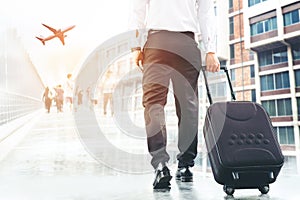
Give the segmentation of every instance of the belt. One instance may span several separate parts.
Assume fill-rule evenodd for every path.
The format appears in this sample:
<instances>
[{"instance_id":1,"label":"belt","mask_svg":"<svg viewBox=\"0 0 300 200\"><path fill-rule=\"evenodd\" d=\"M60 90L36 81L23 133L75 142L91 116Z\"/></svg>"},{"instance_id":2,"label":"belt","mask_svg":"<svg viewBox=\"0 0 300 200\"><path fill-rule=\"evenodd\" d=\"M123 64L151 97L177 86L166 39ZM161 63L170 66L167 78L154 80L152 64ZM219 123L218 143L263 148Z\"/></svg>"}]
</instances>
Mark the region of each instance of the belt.
<instances>
[{"instance_id":1,"label":"belt","mask_svg":"<svg viewBox=\"0 0 300 200\"><path fill-rule=\"evenodd\" d=\"M179 33L184 34L193 39L195 38L195 36L193 32L189 31L186 31L182 32L172 32L175 33ZM151 35L156 33L165 32L171 32L173 31L161 30L155 30L151 29L148 31L148 35Z\"/></svg>"}]
</instances>

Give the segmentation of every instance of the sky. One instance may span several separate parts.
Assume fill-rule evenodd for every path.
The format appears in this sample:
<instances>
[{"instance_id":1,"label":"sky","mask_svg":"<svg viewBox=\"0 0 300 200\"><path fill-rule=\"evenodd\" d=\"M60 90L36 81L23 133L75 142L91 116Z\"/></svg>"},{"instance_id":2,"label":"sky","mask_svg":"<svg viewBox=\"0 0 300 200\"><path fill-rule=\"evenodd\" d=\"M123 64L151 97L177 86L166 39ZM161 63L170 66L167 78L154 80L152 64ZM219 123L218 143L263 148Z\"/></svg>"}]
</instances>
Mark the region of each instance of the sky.
<instances>
[{"instance_id":1,"label":"sky","mask_svg":"<svg viewBox=\"0 0 300 200\"><path fill-rule=\"evenodd\" d=\"M120 33L127 31L129 14L130 0L46 0L0 0L0 16L1 18L0 23L4 23L7 25L2 27L10 26L17 29L18 34L33 63L45 84L50 86L62 83L65 78L67 73L72 73L78 69L92 51L103 42ZM73 25L77 26L66 33L65 46L63 46L58 38L47 41L45 46L34 36L42 36L46 37L52 34L49 30L42 25L42 22L56 29L63 29Z\"/></svg>"}]
</instances>

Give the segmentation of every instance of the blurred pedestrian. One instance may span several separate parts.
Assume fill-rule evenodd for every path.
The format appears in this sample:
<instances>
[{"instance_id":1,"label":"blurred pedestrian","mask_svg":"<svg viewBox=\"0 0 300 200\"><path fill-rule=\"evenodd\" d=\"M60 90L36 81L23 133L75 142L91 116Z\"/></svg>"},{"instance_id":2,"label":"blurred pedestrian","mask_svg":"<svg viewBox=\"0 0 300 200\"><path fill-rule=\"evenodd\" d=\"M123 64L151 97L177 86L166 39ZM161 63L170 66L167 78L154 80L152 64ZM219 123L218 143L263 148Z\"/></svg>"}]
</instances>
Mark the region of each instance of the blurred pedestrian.
<instances>
[{"instance_id":1,"label":"blurred pedestrian","mask_svg":"<svg viewBox=\"0 0 300 200\"><path fill-rule=\"evenodd\" d=\"M112 117L114 113L113 98L113 92L115 85L115 79L111 70L109 70L106 75L104 80L102 88L103 90L103 109L104 115L107 115L108 105L110 105L110 113Z\"/></svg>"},{"instance_id":2,"label":"blurred pedestrian","mask_svg":"<svg viewBox=\"0 0 300 200\"><path fill-rule=\"evenodd\" d=\"M42 99L44 101L45 107L48 113L50 113L50 109L52 104L52 93L49 88L48 86L47 86L44 91Z\"/></svg>"},{"instance_id":3,"label":"blurred pedestrian","mask_svg":"<svg viewBox=\"0 0 300 200\"><path fill-rule=\"evenodd\" d=\"M54 89L56 93L55 99L57 108L57 112L61 112L64 110L62 110L64 99L64 91L61 85L58 85L58 86L54 88Z\"/></svg>"},{"instance_id":4,"label":"blurred pedestrian","mask_svg":"<svg viewBox=\"0 0 300 200\"><path fill-rule=\"evenodd\" d=\"M65 102L67 107L68 107L70 111L72 111L73 105L73 99L74 81L72 79L72 74L67 74L67 79L65 85L65 98L66 102Z\"/></svg>"}]
</instances>

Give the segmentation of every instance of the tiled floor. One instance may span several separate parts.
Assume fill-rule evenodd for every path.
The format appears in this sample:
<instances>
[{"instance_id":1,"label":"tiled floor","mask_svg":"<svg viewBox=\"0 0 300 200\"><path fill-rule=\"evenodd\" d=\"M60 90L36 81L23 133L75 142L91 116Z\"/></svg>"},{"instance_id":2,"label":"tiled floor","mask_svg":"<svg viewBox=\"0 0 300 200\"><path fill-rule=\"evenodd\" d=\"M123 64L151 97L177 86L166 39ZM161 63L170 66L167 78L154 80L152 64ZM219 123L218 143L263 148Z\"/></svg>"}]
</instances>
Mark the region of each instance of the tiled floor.
<instances>
[{"instance_id":1,"label":"tiled floor","mask_svg":"<svg viewBox=\"0 0 300 200\"><path fill-rule=\"evenodd\" d=\"M82 116L76 119L76 115L69 113L54 113L47 114L43 112L33 124L28 128L20 141L13 145L7 156L0 163L0 199L7 200L98 200L103 199L108 200L112 199L161 200L199 199L208 200L228 199L245 200L294 200L299 199L300 191L300 175L290 176L281 173L277 181L270 185L270 192L266 195L261 195L257 189L241 190L236 190L234 197L226 196L221 186L216 183L211 175L203 174L198 169L194 170L195 175L193 183L185 183L177 182L172 178L170 191L153 191L152 186L153 173L146 164L135 168L130 165L128 171L124 170L125 165L113 166L113 161L126 163L126 159L122 158L112 152L111 156L107 157L105 142L95 144L92 137L82 135L76 128L85 127L92 127L87 116ZM116 146L123 144L122 151L133 155L135 151L141 153L147 153L144 146L138 147L120 136L116 135L105 135L106 139ZM111 123L107 118L100 119L106 133L112 133L109 129ZM100 148L101 152L93 152L93 148L98 145L104 145ZM175 164L170 168L173 173L176 169Z\"/></svg>"}]
</instances>

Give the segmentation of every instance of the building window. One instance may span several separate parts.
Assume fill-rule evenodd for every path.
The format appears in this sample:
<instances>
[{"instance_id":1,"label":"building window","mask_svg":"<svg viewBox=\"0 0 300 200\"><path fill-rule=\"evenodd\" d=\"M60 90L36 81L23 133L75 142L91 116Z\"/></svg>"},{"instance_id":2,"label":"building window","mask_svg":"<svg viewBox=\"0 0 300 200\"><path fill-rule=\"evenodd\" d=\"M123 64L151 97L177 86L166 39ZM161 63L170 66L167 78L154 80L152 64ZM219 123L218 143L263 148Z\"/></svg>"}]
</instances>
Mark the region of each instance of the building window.
<instances>
[{"instance_id":1,"label":"building window","mask_svg":"<svg viewBox=\"0 0 300 200\"><path fill-rule=\"evenodd\" d=\"M234 44L231 44L230 47L230 59L234 59L235 57L235 49Z\"/></svg>"},{"instance_id":2,"label":"building window","mask_svg":"<svg viewBox=\"0 0 300 200\"><path fill-rule=\"evenodd\" d=\"M284 26L287 26L295 24L300 22L300 20L299 9L295 10L294 10L290 12L284 14Z\"/></svg>"},{"instance_id":3,"label":"building window","mask_svg":"<svg viewBox=\"0 0 300 200\"><path fill-rule=\"evenodd\" d=\"M248 0L248 6L250 7L254 5L258 4L262 2L266 1L268 0Z\"/></svg>"},{"instance_id":4,"label":"building window","mask_svg":"<svg viewBox=\"0 0 300 200\"><path fill-rule=\"evenodd\" d=\"M254 60L254 55L255 53L254 52L250 50L249 53L249 60Z\"/></svg>"},{"instance_id":5,"label":"building window","mask_svg":"<svg viewBox=\"0 0 300 200\"><path fill-rule=\"evenodd\" d=\"M230 35L233 35L234 33L234 17L230 17L229 20L229 31Z\"/></svg>"},{"instance_id":6,"label":"building window","mask_svg":"<svg viewBox=\"0 0 300 200\"><path fill-rule=\"evenodd\" d=\"M289 73L287 72L282 72L284 73L279 73L275 74L274 79L275 77L275 85L276 89L279 89L290 88Z\"/></svg>"},{"instance_id":7,"label":"building window","mask_svg":"<svg viewBox=\"0 0 300 200\"><path fill-rule=\"evenodd\" d=\"M235 69L232 69L230 70L231 74L231 81L235 81L236 80ZM299 71L300 71L300 70L299 69Z\"/></svg>"},{"instance_id":8,"label":"building window","mask_svg":"<svg viewBox=\"0 0 300 200\"><path fill-rule=\"evenodd\" d=\"M233 0L229 0L229 9L233 8Z\"/></svg>"},{"instance_id":9,"label":"building window","mask_svg":"<svg viewBox=\"0 0 300 200\"><path fill-rule=\"evenodd\" d=\"M284 166L282 168L283 173L286 174L293 174L291 175L297 174L297 157L295 156L284 156Z\"/></svg>"},{"instance_id":10,"label":"building window","mask_svg":"<svg viewBox=\"0 0 300 200\"><path fill-rule=\"evenodd\" d=\"M298 112L298 116L300 116L300 97L298 97L297 100L297 104ZM300 125L299 128L300 130Z\"/></svg>"},{"instance_id":11,"label":"building window","mask_svg":"<svg viewBox=\"0 0 300 200\"><path fill-rule=\"evenodd\" d=\"M276 116L275 100L271 100L269 101L262 101L262 105L268 113L270 116Z\"/></svg>"},{"instance_id":12,"label":"building window","mask_svg":"<svg viewBox=\"0 0 300 200\"><path fill-rule=\"evenodd\" d=\"M112 48L106 51L106 56L107 58L111 58L115 56L115 53L116 49L114 48Z\"/></svg>"},{"instance_id":13,"label":"building window","mask_svg":"<svg viewBox=\"0 0 300 200\"><path fill-rule=\"evenodd\" d=\"M300 43L296 43L298 44L293 44L292 47L293 60L300 60Z\"/></svg>"},{"instance_id":14,"label":"building window","mask_svg":"<svg viewBox=\"0 0 300 200\"><path fill-rule=\"evenodd\" d=\"M128 50L128 47L129 49L128 43L122 43L124 44L120 44L118 47L118 53L121 54L126 51Z\"/></svg>"},{"instance_id":15,"label":"building window","mask_svg":"<svg viewBox=\"0 0 300 200\"><path fill-rule=\"evenodd\" d=\"M275 100L271 100L269 101L262 101L261 104L266 110L270 116L276 116Z\"/></svg>"},{"instance_id":16,"label":"building window","mask_svg":"<svg viewBox=\"0 0 300 200\"><path fill-rule=\"evenodd\" d=\"M281 47L283 48L274 49L258 53L259 66L261 67L274 64L283 63L288 61L287 54L287 48L285 47Z\"/></svg>"},{"instance_id":17,"label":"building window","mask_svg":"<svg viewBox=\"0 0 300 200\"><path fill-rule=\"evenodd\" d=\"M291 116L292 114L292 112L291 99L278 99L277 102L277 112L278 116Z\"/></svg>"},{"instance_id":18,"label":"building window","mask_svg":"<svg viewBox=\"0 0 300 200\"><path fill-rule=\"evenodd\" d=\"M269 115L274 117L279 116L290 116L292 115L291 100L291 99L287 98L289 99L282 99L274 100L262 101L262 105L266 110L269 114Z\"/></svg>"},{"instance_id":19,"label":"building window","mask_svg":"<svg viewBox=\"0 0 300 200\"><path fill-rule=\"evenodd\" d=\"M291 88L290 87L289 75L288 72L285 72L281 73L273 74L262 76L261 77L261 89L262 91L275 90L287 88Z\"/></svg>"},{"instance_id":20,"label":"building window","mask_svg":"<svg viewBox=\"0 0 300 200\"><path fill-rule=\"evenodd\" d=\"M295 73L295 77L296 87L300 87L300 70L296 70ZM300 107L299 106L299 108L300 108Z\"/></svg>"},{"instance_id":21,"label":"building window","mask_svg":"<svg viewBox=\"0 0 300 200\"><path fill-rule=\"evenodd\" d=\"M250 65L250 78L254 78L255 76L255 70L254 65Z\"/></svg>"},{"instance_id":22,"label":"building window","mask_svg":"<svg viewBox=\"0 0 300 200\"><path fill-rule=\"evenodd\" d=\"M251 90L251 100L252 102L256 102L256 90L254 89L255 90Z\"/></svg>"},{"instance_id":23,"label":"building window","mask_svg":"<svg viewBox=\"0 0 300 200\"><path fill-rule=\"evenodd\" d=\"M211 89L210 88L211 92L212 97L226 97L226 84L228 83L224 82L219 82L221 83L212 84L210 85Z\"/></svg>"},{"instance_id":24,"label":"building window","mask_svg":"<svg viewBox=\"0 0 300 200\"><path fill-rule=\"evenodd\" d=\"M226 62L228 61L224 60L220 60L219 63L220 61L220 66L226 66Z\"/></svg>"},{"instance_id":25,"label":"building window","mask_svg":"<svg viewBox=\"0 0 300 200\"><path fill-rule=\"evenodd\" d=\"M274 82L273 75L274 74L270 75L263 76L259 79L261 79L261 90L263 91L274 90Z\"/></svg>"},{"instance_id":26,"label":"building window","mask_svg":"<svg viewBox=\"0 0 300 200\"><path fill-rule=\"evenodd\" d=\"M277 18L276 16L262 21L260 21L250 25L251 36L253 36L264 33L275 30L277 30Z\"/></svg>"},{"instance_id":27,"label":"building window","mask_svg":"<svg viewBox=\"0 0 300 200\"><path fill-rule=\"evenodd\" d=\"M280 144L290 145L294 145L295 144L294 131L293 127L291 126L287 126L289 127L274 127L277 133L277 136Z\"/></svg>"}]
</instances>

